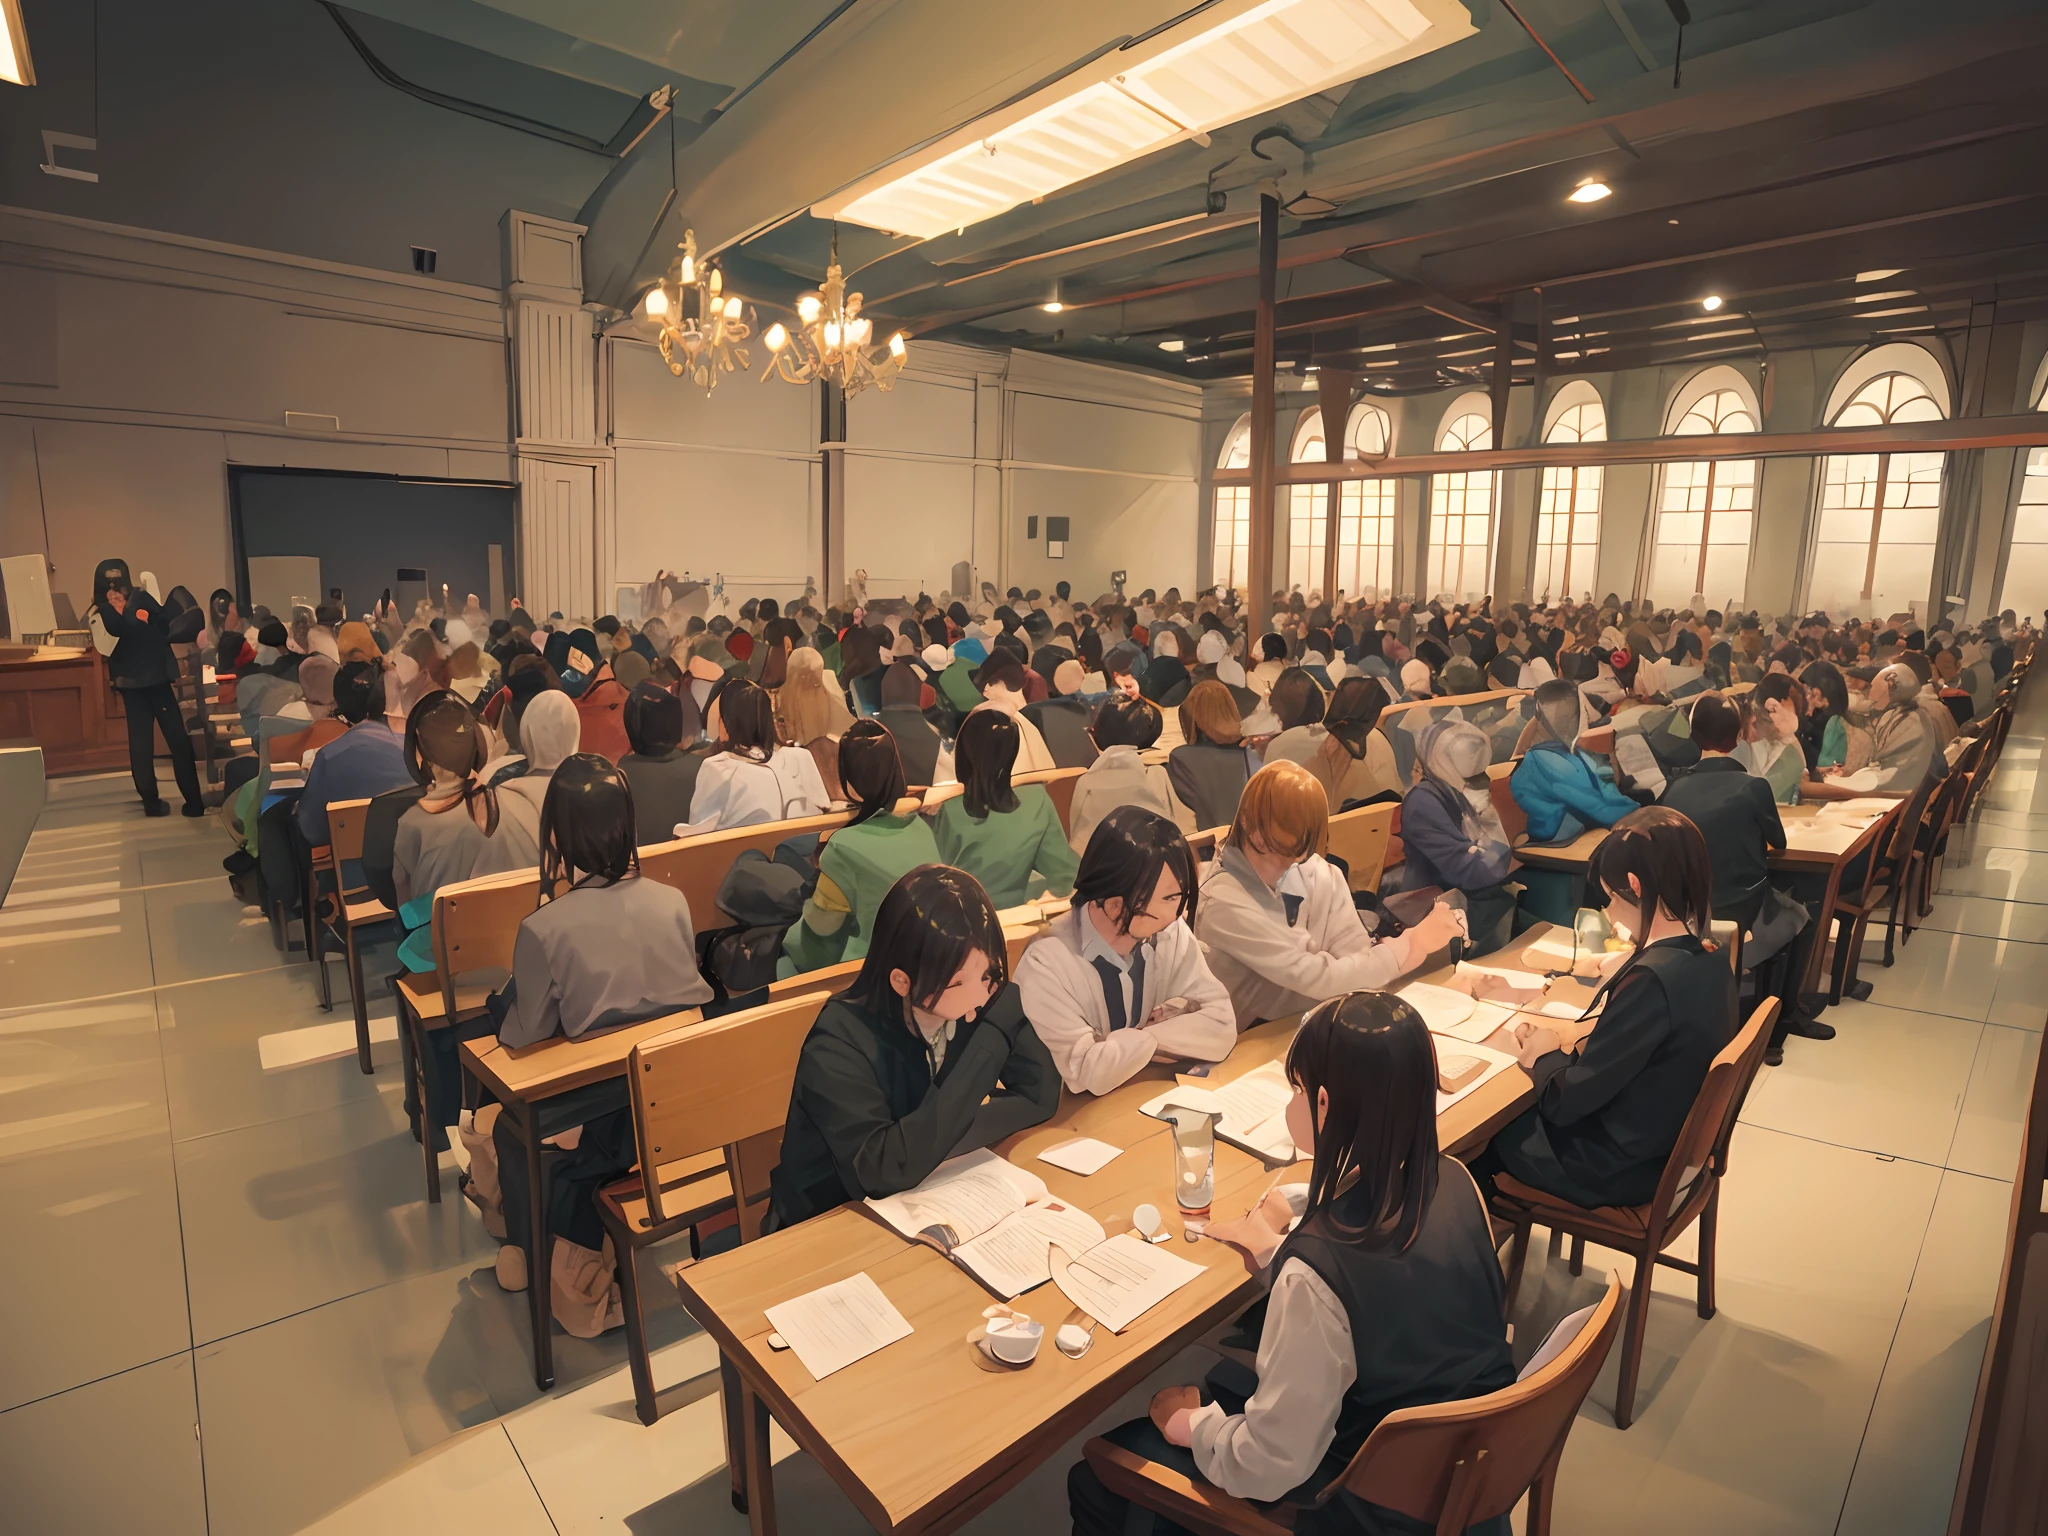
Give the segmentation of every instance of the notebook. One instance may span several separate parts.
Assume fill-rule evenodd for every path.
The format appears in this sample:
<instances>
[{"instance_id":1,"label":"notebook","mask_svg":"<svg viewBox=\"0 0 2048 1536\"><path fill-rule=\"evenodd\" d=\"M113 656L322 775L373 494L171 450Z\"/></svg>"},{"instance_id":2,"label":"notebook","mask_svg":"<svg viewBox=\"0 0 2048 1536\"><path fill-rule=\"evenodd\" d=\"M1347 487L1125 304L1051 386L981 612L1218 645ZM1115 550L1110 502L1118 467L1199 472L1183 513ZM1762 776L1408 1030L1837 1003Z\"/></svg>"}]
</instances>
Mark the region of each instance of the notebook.
<instances>
[{"instance_id":1,"label":"notebook","mask_svg":"<svg viewBox=\"0 0 2048 1536\"><path fill-rule=\"evenodd\" d=\"M985 1149L946 1161L915 1189L893 1196L865 1201L875 1215L906 1238L932 1246L1007 1301L1051 1279L1048 1263L1049 1244L1058 1242L1070 1252L1081 1253L1105 1241L1105 1229L1086 1212L1052 1196L1042 1180Z\"/></svg>"}]
</instances>

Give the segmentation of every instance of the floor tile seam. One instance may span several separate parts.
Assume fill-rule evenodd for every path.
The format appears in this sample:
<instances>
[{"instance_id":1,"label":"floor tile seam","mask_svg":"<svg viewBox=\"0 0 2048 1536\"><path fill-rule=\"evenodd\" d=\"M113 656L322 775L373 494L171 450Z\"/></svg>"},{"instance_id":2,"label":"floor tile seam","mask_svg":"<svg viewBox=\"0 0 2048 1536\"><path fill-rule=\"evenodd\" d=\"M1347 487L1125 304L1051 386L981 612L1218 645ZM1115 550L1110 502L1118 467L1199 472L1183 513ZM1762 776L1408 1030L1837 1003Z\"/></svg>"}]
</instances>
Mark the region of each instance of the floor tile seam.
<instances>
[{"instance_id":1,"label":"floor tile seam","mask_svg":"<svg viewBox=\"0 0 2048 1536\"><path fill-rule=\"evenodd\" d=\"M276 965L208 976L182 978L167 982L157 982L149 986L102 994L52 999L45 1002L0 1011L0 1017L18 1017L28 1013L142 996L175 988L259 976L311 962L286 960Z\"/></svg>"},{"instance_id":2,"label":"floor tile seam","mask_svg":"<svg viewBox=\"0 0 2048 1536\"><path fill-rule=\"evenodd\" d=\"M19 1411L52 1401L67 1394L105 1383L121 1376L162 1364L183 1355L193 1355L195 1350L187 1346L107 1372L98 1376L47 1392L0 1410L0 1420Z\"/></svg>"},{"instance_id":3,"label":"floor tile seam","mask_svg":"<svg viewBox=\"0 0 2048 1536\"><path fill-rule=\"evenodd\" d=\"M196 1355L203 1350L208 1350L276 1325L308 1316L319 1311L436 1273L437 1269L408 1274L376 1282L306 1306L201 1341L195 1333L192 1351ZM476 1257L477 1272L491 1268L489 1260L480 1255Z\"/></svg>"},{"instance_id":4,"label":"floor tile seam","mask_svg":"<svg viewBox=\"0 0 2048 1536\"><path fill-rule=\"evenodd\" d=\"M1930 1205L1905 1292L1900 1302L1884 1357L1872 1387L1863 1428L1859 1434L1857 1449L1842 1489L1841 1500L1833 1530L1839 1536L1859 1467L1868 1441L1877 1401L1903 1326L1904 1314L1910 1303L1914 1280L1927 1251L1927 1245L1940 1195L1938 1184L1934 1201Z\"/></svg>"},{"instance_id":5,"label":"floor tile seam","mask_svg":"<svg viewBox=\"0 0 2048 1536\"><path fill-rule=\"evenodd\" d=\"M1816 1145L1868 1155L1877 1159L1910 1164L1941 1172L1951 1171L1942 1163L1929 1162L1923 1159L1879 1149L1830 1140L1803 1132L1765 1124L1739 1116L1737 1124L1753 1129L1804 1141Z\"/></svg>"},{"instance_id":6,"label":"floor tile seam","mask_svg":"<svg viewBox=\"0 0 2048 1536\"><path fill-rule=\"evenodd\" d=\"M560 1536L560 1528L546 1500L526 1463L515 1438L511 1435L505 1416L501 1416L494 1422L505 1439L535 1495L538 1504L556 1536Z\"/></svg>"},{"instance_id":7,"label":"floor tile seam","mask_svg":"<svg viewBox=\"0 0 2048 1536\"><path fill-rule=\"evenodd\" d=\"M312 1108L291 1111L244 1123L196 1133L189 1137L178 1137L173 1130L172 1143L174 1149L195 1146L207 1140L273 1126L328 1113L360 1101L355 1099L344 1099L336 1103ZM373 1088L380 1095L387 1091L385 1084L376 1082L372 1073ZM354 1061L354 1051L352 1046L346 1054L330 1059ZM390 1084L390 1091L403 1093L403 1083ZM367 1153L374 1146L374 1142L356 1150ZM410 1135L405 1130L399 1130L392 1135Z\"/></svg>"},{"instance_id":8,"label":"floor tile seam","mask_svg":"<svg viewBox=\"0 0 2048 1536\"><path fill-rule=\"evenodd\" d=\"M141 895L182 886L206 883L219 877L211 875L202 875L179 880L134 886L120 886L113 890L86 896L64 898L64 902L116 899L134 895ZM0 911L15 913L29 912L42 903L30 901L15 905L0 906ZM59 906L64 903L50 902L50 906Z\"/></svg>"}]
</instances>

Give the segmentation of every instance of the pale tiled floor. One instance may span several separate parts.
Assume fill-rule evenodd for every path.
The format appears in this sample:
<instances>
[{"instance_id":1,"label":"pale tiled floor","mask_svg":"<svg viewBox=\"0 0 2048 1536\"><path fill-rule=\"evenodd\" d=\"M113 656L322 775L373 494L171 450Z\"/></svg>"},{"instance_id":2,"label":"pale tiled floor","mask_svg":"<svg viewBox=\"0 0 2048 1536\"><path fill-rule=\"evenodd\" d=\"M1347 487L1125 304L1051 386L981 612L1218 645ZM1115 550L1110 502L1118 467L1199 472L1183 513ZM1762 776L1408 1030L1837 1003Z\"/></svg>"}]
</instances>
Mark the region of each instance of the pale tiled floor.
<instances>
[{"instance_id":1,"label":"pale tiled floor","mask_svg":"<svg viewBox=\"0 0 2048 1536\"><path fill-rule=\"evenodd\" d=\"M227 894L213 825L140 819L124 776L57 782L0 924L0 1210L11 1258L0 1274L0 1474L8 1529L39 1533L409 1533L742 1532L726 1498L714 1352L662 1286L649 1286L667 1416L651 1430L634 1419L620 1341L555 1339L561 1387L539 1398L528 1371L523 1302L499 1292L488 1269L495 1248L459 1198L428 1206L400 1105L387 998L372 996L379 1073L356 1070L346 1003L321 1013L310 966L281 954ZM1931 1535L1944 1529L1996 1279L2024 1101L2048 1011L2048 783L2035 786L2048 693L2028 703L1974 833L1950 861L1932 917L1887 971L1868 948L1873 999L1832 1010L1837 1042L1796 1042L1750 1097L1723 1200L1719 1313L1702 1323L1685 1276L1657 1274L1635 1426L1612 1428L1613 1365L1594 1389L1569 1444L1559 1491L1559 1529L1579 1532ZM782 1522L811 1536L866 1528L827 1476L785 1442L777 1479ZM1064 1529L1063 1477L1079 1441L974 1524L977 1533ZM1539 1239L1516 1318L1526 1339L1592 1291L1610 1255L1594 1249L1582 1279L1545 1262ZM1197 1378L1208 1362L1190 1350L1103 1419L1137 1414L1153 1384Z\"/></svg>"}]
</instances>

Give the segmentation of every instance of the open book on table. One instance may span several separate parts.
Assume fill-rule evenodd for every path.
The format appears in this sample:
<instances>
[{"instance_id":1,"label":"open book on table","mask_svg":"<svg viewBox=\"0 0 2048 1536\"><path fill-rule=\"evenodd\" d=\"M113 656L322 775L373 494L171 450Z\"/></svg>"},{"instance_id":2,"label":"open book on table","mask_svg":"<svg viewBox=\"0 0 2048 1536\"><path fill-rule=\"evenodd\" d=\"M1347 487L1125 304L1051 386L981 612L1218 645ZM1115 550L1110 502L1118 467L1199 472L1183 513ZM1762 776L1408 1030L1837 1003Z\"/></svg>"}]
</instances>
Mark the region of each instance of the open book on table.
<instances>
[{"instance_id":1,"label":"open book on table","mask_svg":"<svg viewBox=\"0 0 2048 1536\"><path fill-rule=\"evenodd\" d=\"M933 1246L1007 1301L1051 1279L1048 1257L1051 1243L1079 1255L1106 1241L1105 1229L1085 1211L1052 1196L1044 1181L986 1149L945 1161L914 1190L865 1202L876 1216L905 1237Z\"/></svg>"},{"instance_id":2,"label":"open book on table","mask_svg":"<svg viewBox=\"0 0 2048 1536\"><path fill-rule=\"evenodd\" d=\"M1177 1103L1196 1108L1210 1108L1221 1113L1216 1136L1270 1162L1291 1163L1298 1155L1285 1121L1285 1110L1293 1094L1282 1061L1274 1060L1225 1084L1173 1088L1141 1105L1141 1113L1164 1120L1167 1105Z\"/></svg>"}]
</instances>

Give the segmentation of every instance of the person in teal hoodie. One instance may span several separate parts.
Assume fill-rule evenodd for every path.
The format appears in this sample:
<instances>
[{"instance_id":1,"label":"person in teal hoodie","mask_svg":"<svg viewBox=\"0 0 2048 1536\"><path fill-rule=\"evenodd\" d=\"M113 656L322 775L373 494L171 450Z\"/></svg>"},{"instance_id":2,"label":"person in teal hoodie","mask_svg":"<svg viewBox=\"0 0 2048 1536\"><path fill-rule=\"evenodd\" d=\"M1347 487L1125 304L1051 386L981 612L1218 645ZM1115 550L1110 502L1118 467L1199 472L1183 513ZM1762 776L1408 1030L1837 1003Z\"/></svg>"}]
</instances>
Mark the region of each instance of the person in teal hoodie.
<instances>
[{"instance_id":1,"label":"person in teal hoodie","mask_svg":"<svg viewBox=\"0 0 2048 1536\"><path fill-rule=\"evenodd\" d=\"M1617 788L1593 756L1575 747L1581 721L1578 686L1560 678L1541 684L1534 695L1536 738L1510 777L1510 792L1525 816L1531 844L1566 845L1592 827L1608 827L1640 807ZM1517 877L1524 887L1520 905L1538 920L1570 925L1580 904L1584 877L1570 871L1523 869Z\"/></svg>"}]
</instances>

